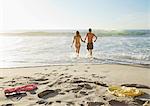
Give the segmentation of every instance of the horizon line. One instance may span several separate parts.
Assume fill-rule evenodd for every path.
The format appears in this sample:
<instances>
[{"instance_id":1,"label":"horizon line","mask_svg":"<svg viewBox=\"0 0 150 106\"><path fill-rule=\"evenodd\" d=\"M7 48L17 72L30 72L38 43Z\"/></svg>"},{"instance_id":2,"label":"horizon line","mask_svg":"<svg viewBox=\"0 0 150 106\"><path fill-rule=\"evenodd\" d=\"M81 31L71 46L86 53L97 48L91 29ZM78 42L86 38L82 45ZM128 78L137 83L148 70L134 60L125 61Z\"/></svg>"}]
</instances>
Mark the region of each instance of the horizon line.
<instances>
[{"instance_id":1,"label":"horizon line","mask_svg":"<svg viewBox=\"0 0 150 106\"><path fill-rule=\"evenodd\" d=\"M87 30L91 27L87 28L82 28L76 29L78 28L72 29L73 28L60 29L62 28L54 29L19 29L5 30L0 30L0 33L6 32L10 32L13 31L11 32L18 31L47 31L45 30L50 31L62 31L60 30L64 31L67 30L65 31L70 30L74 30L72 31L77 30ZM92 28L92 30L103 30L110 31L114 30L118 31L125 30L150 30L150 28L137 28L123 29L108 29L96 28Z\"/></svg>"}]
</instances>

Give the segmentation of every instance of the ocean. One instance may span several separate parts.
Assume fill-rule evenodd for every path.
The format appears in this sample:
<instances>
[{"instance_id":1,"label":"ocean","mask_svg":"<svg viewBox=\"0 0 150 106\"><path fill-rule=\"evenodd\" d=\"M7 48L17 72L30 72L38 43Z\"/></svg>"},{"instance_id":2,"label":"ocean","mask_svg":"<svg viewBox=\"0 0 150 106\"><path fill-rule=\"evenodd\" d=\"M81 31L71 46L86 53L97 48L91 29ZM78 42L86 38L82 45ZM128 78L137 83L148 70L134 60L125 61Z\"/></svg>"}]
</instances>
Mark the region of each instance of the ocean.
<instances>
[{"instance_id":1,"label":"ocean","mask_svg":"<svg viewBox=\"0 0 150 106\"><path fill-rule=\"evenodd\" d=\"M96 35L98 36L98 40L94 43L93 58L91 59L88 58L88 53L86 47L86 43L81 43L80 57L78 58L76 57L74 47L72 48L71 46L73 38L75 31L73 30L46 30L42 31L38 30L40 31L24 31L14 32L0 33L0 68L23 67L33 66L56 65L68 65L84 63L87 64L133 64L146 65L150 64L150 30L129 30L119 31L111 30L113 31L97 30L93 30ZM83 30L79 30L81 33L81 37L84 39L85 36L87 31Z\"/></svg>"}]
</instances>

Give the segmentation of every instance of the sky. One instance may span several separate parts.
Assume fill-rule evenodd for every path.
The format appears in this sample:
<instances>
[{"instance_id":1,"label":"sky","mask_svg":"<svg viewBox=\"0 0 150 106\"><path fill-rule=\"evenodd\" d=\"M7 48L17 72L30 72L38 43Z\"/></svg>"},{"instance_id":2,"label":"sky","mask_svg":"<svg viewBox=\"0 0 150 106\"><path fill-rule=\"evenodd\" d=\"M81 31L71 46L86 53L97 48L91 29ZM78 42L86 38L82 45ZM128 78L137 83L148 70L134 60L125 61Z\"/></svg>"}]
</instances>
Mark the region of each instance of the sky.
<instances>
[{"instance_id":1,"label":"sky","mask_svg":"<svg viewBox=\"0 0 150 106\"><path fill-rule=\"evenodd\" d=\"M86 29L90 27L90 28L99 29L150 29L150 0L0 0L0 31L11 30L34 30L39 29L37 30L48 29Z\"/></svg>"}]
</instances>

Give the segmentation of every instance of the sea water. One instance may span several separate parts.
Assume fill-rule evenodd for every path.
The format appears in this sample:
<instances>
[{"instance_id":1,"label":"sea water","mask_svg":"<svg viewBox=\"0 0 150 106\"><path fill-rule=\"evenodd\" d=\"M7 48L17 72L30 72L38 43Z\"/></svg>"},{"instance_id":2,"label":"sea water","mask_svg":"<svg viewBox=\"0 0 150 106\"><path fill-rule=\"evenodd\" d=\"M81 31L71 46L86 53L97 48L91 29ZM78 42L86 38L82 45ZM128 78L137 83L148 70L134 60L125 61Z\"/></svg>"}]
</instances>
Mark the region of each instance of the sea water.
<instances>
[{"instance_id":1,"label":"sea water","mask_svg":"<svg viewBox=\"0 0 150 106\"><path fill-rule=\"evenodd\" d=\"M114 32L96 31L94 32L98 37L97 41L94 44L93 54L93 58L92 59L88 57L88 52L86 48L86 43L81 43L81 48L79 57L76 57L75 50L75 48L71 46L73 38L75 31L42 31L32 32L6 33L1 33L0 38L0 68L17 67L40 66L46 65L69 64L83 63L90 64L140 64L145 65L150 64L150 31L145 30L147 31L130 31L118 32ZM81 31L81 36L84 40L85 34L86 36L86 31Z\"/></svg>"}]
</instances>

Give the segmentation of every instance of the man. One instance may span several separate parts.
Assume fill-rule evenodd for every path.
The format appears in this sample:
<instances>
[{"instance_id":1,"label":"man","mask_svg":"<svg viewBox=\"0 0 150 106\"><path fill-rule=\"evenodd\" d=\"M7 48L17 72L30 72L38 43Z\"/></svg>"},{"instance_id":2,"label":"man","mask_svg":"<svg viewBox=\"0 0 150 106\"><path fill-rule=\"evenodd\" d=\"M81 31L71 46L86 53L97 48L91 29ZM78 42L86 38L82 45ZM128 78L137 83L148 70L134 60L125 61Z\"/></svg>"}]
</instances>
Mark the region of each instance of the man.
<instances>
[{"instance_id":1,"label":"man","mask_svg":"<svg viewBox=\"0 0 150 106\"><path fill-rule=\"evenodd\" d=\"M90 56L91 57L92 57L93 43L93 39L96 39L94 41L95 43L97 39L97 35L96 37L94 33L92 33L92 29L90 28L89 27L89 31L86 36L84 41L85 43L86 39L88 39L87 48L88 52L89 50Z\"/></svg>"}]
</instances>

